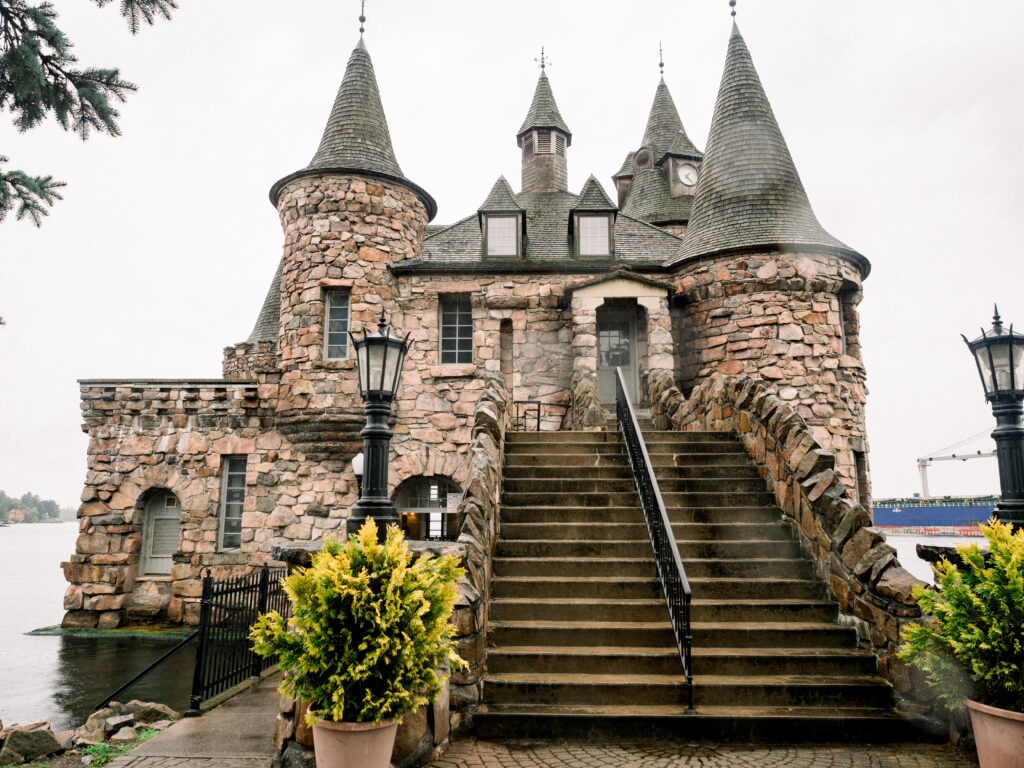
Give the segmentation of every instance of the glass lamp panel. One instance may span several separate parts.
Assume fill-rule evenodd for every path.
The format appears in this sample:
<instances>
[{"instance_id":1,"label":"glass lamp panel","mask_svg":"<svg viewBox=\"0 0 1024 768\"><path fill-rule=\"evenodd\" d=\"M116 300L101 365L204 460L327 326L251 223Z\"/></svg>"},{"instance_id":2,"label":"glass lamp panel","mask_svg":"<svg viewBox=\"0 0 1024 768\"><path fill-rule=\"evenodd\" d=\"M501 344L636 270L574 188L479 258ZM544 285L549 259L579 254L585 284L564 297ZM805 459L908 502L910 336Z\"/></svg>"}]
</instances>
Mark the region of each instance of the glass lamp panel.
<instances>
[{"instance_id":1,"label":"glass lamp panel","mask_svg":"<svg viewBox=\"0 0 1024 768\"><path fill-rule=\"evenodd\" d=\"M1007 391L1011 389L1010 372L1010 358L1009 339L1005 338L996 343L992 343L990 346L995 379L995 388L999 391Z\"/></svg>"},{"instance_id":2,"label":"glass lamp panel","mask_svg":"<svg viewBox=\"0 0 1024 768\"><path fill-rule=\"evenodd\" d=\"M1015 338L1013 346L1012 357L1014 377L1014 385L1017 390L1024 390L1024 338Z\"/></svg>"},{"instance_id":3,"label":"glass lamp panel","mask_svg":"<svg viewBox=\"0 0 1024 768\"><path fill-rule=\"evenodd\" d=\"M399 371L400 355L400 341L391 336L387 343L387 354L385 360L385 366L381 383L381 390L394 394L397 383L396 379Z\"/></svg>"},{"instance_id":4,"label":"glass lamp panel","mask_svg":"<svg viewBox=\"0 0 1024 768\"><path fill-rule=\"evenodd\" d=\"M392 385L392 393L397 395L397 390L399 386L407 348L404 339L397 348L395 358L396 356L394 379Z\"/></svg>"},{"instance_id":5,"label":"glass lamp panel","mask_svg":"<svg viewBox=\"0 0 1024 768\"><path fill-rule=\"evenodd\" d=\"M356 348L358 371L361 392L365 394L368 389L369 366L368 361L368 349L364 339L355 343Z\"/></svg>"},{"instance_id":6,"label":"glass lamp panel","mask_svg":"<svg viewBox=\"0 0 1024 768\"><path fill-rule=\"evenodd\" d=\"M985 345L975 349L974 351L981 374L984 389L986 394L990 394L994 391L991 368L988 353L988 349Z\"/></svg>"},{"instance_id":7,"label":"glass lamp panel","mask_svg":"<svg viewBox=\"0 0 1024 768\"><path fill-rule=\"evenodd\" d=\"M367 384L366 389L371 391L380 389L381 376L383 372L384 358L384 345L377 343L369 343L366 351L367 359Z\"/></svg>"}]
</instances>

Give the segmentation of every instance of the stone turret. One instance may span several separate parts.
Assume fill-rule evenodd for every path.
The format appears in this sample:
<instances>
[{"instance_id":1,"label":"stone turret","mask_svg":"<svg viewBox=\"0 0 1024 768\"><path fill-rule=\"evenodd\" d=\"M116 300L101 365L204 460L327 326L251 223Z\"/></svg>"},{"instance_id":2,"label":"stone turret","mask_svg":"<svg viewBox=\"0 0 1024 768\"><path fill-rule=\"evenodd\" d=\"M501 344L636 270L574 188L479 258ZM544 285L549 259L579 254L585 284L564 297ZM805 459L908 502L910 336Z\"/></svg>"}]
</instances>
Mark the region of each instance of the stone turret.
<instances>
[{"instance_id":1,"label":"stone turret","mask_svg":"<svg viewBox=\"0 0 1024 768\"><path fill-rule=\"evenodd\" d=\"M311 451L330 454L343 446L342 454L358 450L357 432L361 424L355 363L345 331L374 325L382 307L399 326L403 319L395 301L394 279L387 270L390 264L418 257L427 222L437 210L432 197L403 175L394 152L370 56L361 37L350 58L318 149L308 165L275 183L269 196L277 208L285 237L280 283L279 345L281 378L278 420L282 432ZM327 303L332 302L333 335L328 345Z\"/></svg>"},{"instance_id":2,"label":"stone turret","mask_svg":"<svg viewBox=\"0 0 1024 768\"><path fill-rule=\"evenodd\" d=\"M558 110L546 72L542 69L529 111L517 135L517 142L522 151L522 192L541 192L568 191L567 176L567 150L571 144L572 134Z\"/></svg>"},{"instance_id":3,"label":"stone turret","mask_svg":"<svg viewBox=\"0 0 1024 768\"><path fill-rule=\"evenodd\" d=\"M667 264L675 268L679 302L673 324L679 349L676 374L686 390L715 372L756 376L773 383L779 395L804 418L822 446L836 454L836 471L866 505L870 500L864 408L864 368L860 358L856 307L870 266L866 258L825 231L816 218L742 36L734 25L688 228L679 251ZM634 178L630 200L639 182Z\"/></svg>"}]
</instances>

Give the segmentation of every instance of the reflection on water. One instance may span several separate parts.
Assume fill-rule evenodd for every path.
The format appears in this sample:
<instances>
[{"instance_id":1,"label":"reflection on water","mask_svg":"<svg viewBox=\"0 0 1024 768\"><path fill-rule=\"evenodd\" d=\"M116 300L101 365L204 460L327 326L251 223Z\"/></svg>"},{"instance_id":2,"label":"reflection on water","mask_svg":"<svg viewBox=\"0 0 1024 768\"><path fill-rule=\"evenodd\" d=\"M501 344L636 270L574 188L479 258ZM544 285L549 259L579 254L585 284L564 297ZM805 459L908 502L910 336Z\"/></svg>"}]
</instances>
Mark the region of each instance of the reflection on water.
<instances>
[{"instance_id":1,"label":"reflection on water","mask_svg":"<svg viewBox=\"0 0 1024 768\"><path fill-rule=\"evenodd\" d=\"M916 544L923 544L946 547L955 547L965 544L977 544L983 548L987 548L987 541L982 537L936 536L913 536L888 534L887 543L895 549L901 565L912 574L918 578L930 584L934 582L934 576L929 563L918 558L916 552Z\"/></svg>"},{"instance_id":2,"label":"reflection on water","mask_svg":"<svg viewBox=\"0 0 1024 768\"><path fill-rule=\"evenodd\" d=\"M66 586L59 564L74 551L78 523L0 526L0 654L0 719L6 724L48 719L56 729L80 726L98 702L176 644L181 637L137 638L106 638L91 636L31 636L24 633L43 627L59 624L63 615L63 596ZM151 676L119 698L124 701L133 698L161 701L180 711L187 706L193 651L187 648Z\"/></svg>"}]
</instances>

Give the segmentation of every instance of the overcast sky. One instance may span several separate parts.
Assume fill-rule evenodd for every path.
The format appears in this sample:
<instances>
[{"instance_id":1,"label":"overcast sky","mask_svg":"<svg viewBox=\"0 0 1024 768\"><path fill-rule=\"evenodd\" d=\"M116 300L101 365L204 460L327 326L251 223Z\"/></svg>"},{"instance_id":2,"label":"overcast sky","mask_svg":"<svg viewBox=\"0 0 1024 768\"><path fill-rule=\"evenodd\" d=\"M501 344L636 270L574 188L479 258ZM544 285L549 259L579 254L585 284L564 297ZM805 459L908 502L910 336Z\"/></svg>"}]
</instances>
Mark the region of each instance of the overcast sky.
<instances>
[{"instance_id":1,"label":"overcast sky","mask_svg":"<svg viewBox=\"0 0 1024 768\"><path fill-rule=\"evenodd\" d=\"M76 378L218 377L223 346L247 338L280 255L283 237L267 192L275 180L309 163L358 32L356 0L182 0L174 20L130 37L113 4L102 10L87 2L55 0L61 24L88 65L116 66L140 88L121 108L123 137L79 140L52 124L19 136L6 114L0 122L0 150L14 167L67 180L64 196L38 231L29 222L0 223L0 347L0 489L17 495L27 490L74 505L84 480L87 439L82 432ZM828 231L867 256L873 264L861 309L863 350L869 383L868 424L875 497L919 491L915 459L994 426L960 333L974 337L997 300L1005 319L1024 327L1024 106L1024 4L935 0L823 2L818 0L739 0L738 20L818 217ZM400 167L439 202L438 224L475 212L499 174L520 187L515 134L528 107L539 70L534 61L545 44L553 91L574 138L569 157L570 188L577 192L591 172L612 192L610 176L639 144L658 79L658 42L664 43L665 77L691 139L704 147L731 25L726 0L658 0L494 3L477 0L369 0L367 35ZM998 492L994 459L936 466L931 485L935 494ZM969 448L991 446L984 436Z\"/></svg>"}]
</instances>

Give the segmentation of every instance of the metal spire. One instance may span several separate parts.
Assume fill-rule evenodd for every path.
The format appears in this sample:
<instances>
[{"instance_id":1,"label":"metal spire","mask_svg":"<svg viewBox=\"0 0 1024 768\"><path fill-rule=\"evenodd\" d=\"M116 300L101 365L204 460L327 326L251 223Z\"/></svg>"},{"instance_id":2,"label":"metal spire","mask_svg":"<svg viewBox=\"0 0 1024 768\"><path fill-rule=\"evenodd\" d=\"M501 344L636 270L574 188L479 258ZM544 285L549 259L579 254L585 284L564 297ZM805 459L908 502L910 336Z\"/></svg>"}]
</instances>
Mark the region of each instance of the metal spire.
<instances>
[{"instance_id":1,"label":"metal spire","mask_svg":"<svg viewBox=\"0 0 1024 768\"><path fill-rule=\"evenodd\" d=\"M361 37L365 31L364 24L366 20L365 13L365 0L361 0L361 10L359 18L360 26L359 30Z\"/></svg>"},{"instance_id":2,"label":"metal spire","mask_svg":"<svg viewBox=\"0 0 1024 768\"><path fill-rule=\"evenodd\" d=\"M730 0L729 4L731 9L731 15L734 19L736 16L736 12L735 8L737 3L736 4L736 0Z\"/></svg>"},{"instance_id":3,"label":"metal spire","mask_svg":"<svg viewBox=\"0 0 1024 768\"><path fill-rule=\"evenodd\" d=\"M662 44L659 40L659 73L663 78L664 70L664 64L663 57Z\"/></svg>"},{"instance_id":4,"label":"metal spire","mask_svg":"<svg viewBox=\"0 0 1024 768\"><path fill-rule=\"evenodd\" d=\"M997 335L1001 335L1002 333L1003 324L998 310L998 306L994 304L993 329Z\"/></svg>"},{"instance_id":5,"label":"metal spire","mask_svg":"<svg viewBox=\"0 0 1024 768\"><path fill-rule=\"evenodd\" d=\"M549 63L546 56L544 46L542 45L540 58L535 60L535 62L538 62L543 73L548 63Z\"/></svg>"}]
</instances>

